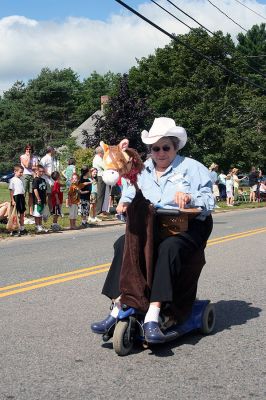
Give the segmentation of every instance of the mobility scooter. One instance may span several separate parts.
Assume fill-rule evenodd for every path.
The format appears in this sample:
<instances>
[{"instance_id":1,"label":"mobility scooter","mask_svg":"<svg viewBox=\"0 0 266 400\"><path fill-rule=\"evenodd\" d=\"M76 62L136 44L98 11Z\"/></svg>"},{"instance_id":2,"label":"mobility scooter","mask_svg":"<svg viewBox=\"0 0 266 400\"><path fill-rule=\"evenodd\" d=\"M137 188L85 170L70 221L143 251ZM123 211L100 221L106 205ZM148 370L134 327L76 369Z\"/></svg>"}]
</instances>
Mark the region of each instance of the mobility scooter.
<instances>
[{"instance_id":1,"label":"mobility scooter","mask_svg":"<svg viewBox=\"0 0 266 400\"><path fill-rule=\"evenodd\" d=\"M110 327L108 331L102 335L103 342L108 342L112 337L113 341L113 347L115 351L119 356L123 356L127 355L132 351L134 344L139 343L146 347L157 343L155 341L147 343L145 339L144 330L143 326L144 322L145 314L132 307L123 305L114 324ZM165 336L165 342L173 341L186 334L193 331L197 331L205 335L213 332L215 325L215 306L208 300L200 300L196 299L192 306L192 310L188 318L182 323L173 323L168 328L167 323L167 317L161 316L160 327ZM180 215L180 211L174 210L157 209L155 214L176 215ZM124 220L124 216L120 216L120 219Z\"/></svg>"}]
</instances>

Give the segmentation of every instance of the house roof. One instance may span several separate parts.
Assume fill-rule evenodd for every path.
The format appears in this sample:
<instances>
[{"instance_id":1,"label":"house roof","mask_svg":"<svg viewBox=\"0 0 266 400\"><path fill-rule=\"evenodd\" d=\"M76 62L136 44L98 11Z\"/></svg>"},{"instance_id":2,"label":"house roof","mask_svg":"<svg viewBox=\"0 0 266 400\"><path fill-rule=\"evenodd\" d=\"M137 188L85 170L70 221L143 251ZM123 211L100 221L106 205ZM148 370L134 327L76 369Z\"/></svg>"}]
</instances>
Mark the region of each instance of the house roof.
<instances>
[{"instance_id":1,"label":"house roof","mask_svg":"<svg viewBox=\"0 0 266 400\"><path fill-rule=\"evenodd\" d=\"M85 148L86 147L82 142L84 139L82 132L85 130L87 131L89 135L94 135L95 129L95 123L96 121L94 117L97 116L103 116L104 114L102 110L98 110L94 113L77 128L71 133L71 137L75 138L76 140L76 144L81 147Z\"/></svg>"}]
</instances>

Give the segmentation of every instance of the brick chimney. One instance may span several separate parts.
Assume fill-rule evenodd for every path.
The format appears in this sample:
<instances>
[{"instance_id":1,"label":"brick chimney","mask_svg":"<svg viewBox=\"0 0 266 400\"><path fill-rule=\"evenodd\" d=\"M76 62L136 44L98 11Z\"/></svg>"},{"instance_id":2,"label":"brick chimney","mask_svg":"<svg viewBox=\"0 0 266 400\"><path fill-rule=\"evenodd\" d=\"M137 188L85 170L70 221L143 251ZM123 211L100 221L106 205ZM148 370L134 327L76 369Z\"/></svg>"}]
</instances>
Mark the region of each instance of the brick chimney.
<instances>
[{"instance_id":1,"label":"brick chimney","mask_svg":"<svg viewBox=\"0 0 266 400\"><path fill-rule=\"evenodd\" d=\"M101 111L104 111L104 108L106 104L107 104L109 100L109 96L107 95L102 95L101 98Z\"/></svg>"}]
</instances>

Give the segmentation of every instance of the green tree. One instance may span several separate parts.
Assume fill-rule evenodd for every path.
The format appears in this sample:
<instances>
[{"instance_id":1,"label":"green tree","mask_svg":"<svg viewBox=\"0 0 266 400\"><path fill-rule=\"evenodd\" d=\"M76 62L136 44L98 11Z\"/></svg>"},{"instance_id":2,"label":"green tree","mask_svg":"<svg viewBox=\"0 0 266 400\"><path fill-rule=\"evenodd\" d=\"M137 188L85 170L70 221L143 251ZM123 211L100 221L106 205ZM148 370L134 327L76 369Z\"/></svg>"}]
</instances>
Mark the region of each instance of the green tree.
<instances>
[{"instance_id":1,"label":"green tree","mask_svg":"<svg viewBox=\"0 0 266 400\"><path fill-rule=\"evenodd\" d=\"M79 93L78 98L78 104L75 115L78 121L81 123L88 118L95 112L101 108L100 99L102 95L107 95L111 96L116 90L120 75L109 72L104 75L101 75L94 71L91 75L82 82Z\"/></svg>"},{"instance_id":2,"label":"green tree","mask_svg":"<svg viewBox=\"0 0 266 400\"><path fill-rule=\"evenodd\" d=\"M255 25L245 34L240 32L237 37L238 41L237 48L238 54L243 56L247 64L265 74L266 74L266 67L265 60L266 48L266 26L264 22L263 24L259 25ZM251 73L250 69L248 73Z\"/></svg>"},{"instance_id":3,"label":"green tree","mask_svg":"<svg viewBox=\"0 0 266 400\"><path fill-rule=\"evenodd\" d=\"M252 132L256 131L256 139L251 143L249 152L251 153L252 143L258 143L254 148L264 141L265 128L263 120L263 105L260 112L256 111L255 104L263 103L261 91L252 88L228 72L209 62L198 54L192 53L190 49L172 40L170 44L161 49L157 49L154 55L139 60L137 66L132 68L129 73L129 82L130 88L137 96L147 96L149 106L155 111L156 116L167 116L173 118L177 124L185 127L189 137L187 146L182 150L183 154L197 159L208 166L212 162L217 162L223 169L227 169L232 165L240 164L247 169L250 165L250 159L246 152L241 152L241 146L246 146L245 140L252 137ZM235 56L236 50L233 42L229 35L224 36L219 31L212 37L201 29L196 29L186 35L182 35L182 41L195 48L215 61L220 63L239 74L239 64ZM261 158L266 159L260 146ZM242 124L242 118L246 123Z\"/></svg>"},{"instance_id":4,"label":"green tree","mask_svg":"<svg viewBox=\"0 0 266 400\"><path fill-rule=\"evenodd\" d=\"M30 81L27 88L28 97L33 105L33 113L35 120L35 135L41 140L43 148L49 144L56 147L63 145L69 134L77 122L74 116L80 84L77 74L73 72L70 68L61 70L57 70L52 71L46 67L41 72L37 78Z\"/></svg>"},{"instance_id":5,"label":"green tree","mask_svg":"<svg viewBox=\"0 0 266 400\"><path fill-rule=\"evenodd\" d=\"M26 143L31 141L38 155L43 154L46 145L51 145L58 147L64 145L71 131L77 124L74 114L77 106L77 96L79 92L80 83L77 75L70 69L57 70L52 71L45 67L41 72L37 78L30 80L27 85L22 82L16 82L10 90L6 91L0 101L0 141L5 144L0 148L0 167L2 171L10 169L13 164L19 162L19 156L22 152Z\"/></svg>"},{"instance_id":6,"label":"green tree","mask_svg":"<svg viewBox=\"0 0 266 400\"><path fill-rule=\"evenodd\" d=\"M94 152L93 150L89 148L83 149L84 148L80 148L76 150L75 149L73 156L75 158L76 162L76 167L78 174L82 166L87 165L90 167L92 166L92 161L94 156Z\"/></svg>"}]
</instances>

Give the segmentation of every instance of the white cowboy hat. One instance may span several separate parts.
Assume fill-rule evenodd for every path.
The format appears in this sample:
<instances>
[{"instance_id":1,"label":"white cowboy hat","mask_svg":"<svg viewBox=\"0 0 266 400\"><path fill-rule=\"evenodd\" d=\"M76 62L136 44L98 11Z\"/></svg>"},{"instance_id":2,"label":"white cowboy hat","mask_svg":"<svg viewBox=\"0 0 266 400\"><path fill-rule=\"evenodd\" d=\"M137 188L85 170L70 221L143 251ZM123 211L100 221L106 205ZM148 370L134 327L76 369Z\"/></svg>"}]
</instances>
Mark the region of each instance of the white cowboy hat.
<instances>
[{"instance_id":1,"label":"white cowboy hat","mask_svg":"<svg viewBox=\"0 0 266 400\"><path fill-rule=\"evenodd\" d=\"M185 145L187 141L187 135L186 130L182 127L176 126L175 122L173 119L165 117L160 117L155 119L152 126L149 131L143 130L141 136L143 143L148 144L153 144L162 138L169 136L177 137L179 140L179 149L182 149Z\"/></svg>"}]
</instances>

